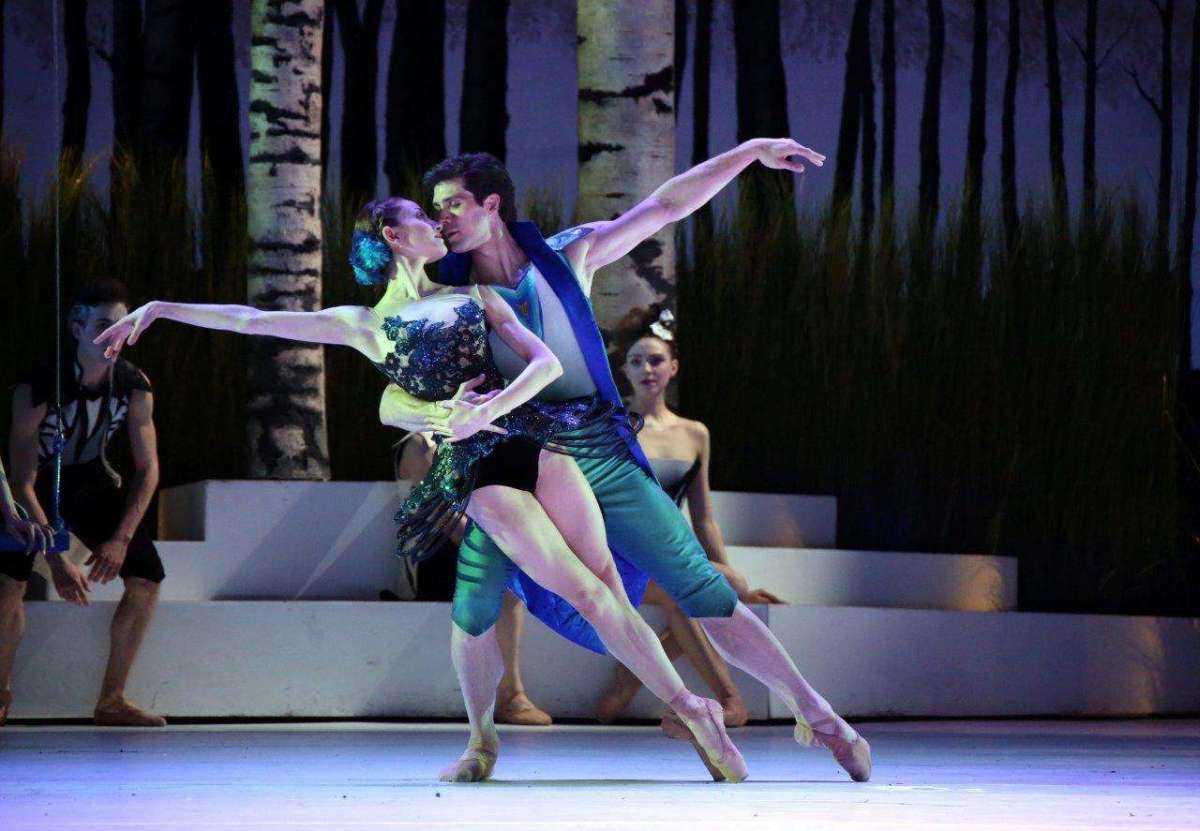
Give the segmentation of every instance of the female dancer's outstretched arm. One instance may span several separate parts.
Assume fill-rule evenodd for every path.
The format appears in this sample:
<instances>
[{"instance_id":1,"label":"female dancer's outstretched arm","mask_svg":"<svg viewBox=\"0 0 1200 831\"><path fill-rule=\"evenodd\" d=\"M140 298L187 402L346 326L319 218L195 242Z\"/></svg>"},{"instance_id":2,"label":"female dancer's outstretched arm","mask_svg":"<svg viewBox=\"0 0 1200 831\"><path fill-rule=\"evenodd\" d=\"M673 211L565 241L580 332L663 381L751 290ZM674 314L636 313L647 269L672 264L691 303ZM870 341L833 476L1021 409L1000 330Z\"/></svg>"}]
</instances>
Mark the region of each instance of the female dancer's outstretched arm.
<instances>
[{"instance_id":1,"label":"female dancer's outstretched arm","mask_svg":"<svg viewBox=\"0 0 1200 831\"><path fill-rule=\"evenodd\" d=\"M116 354L126 345L133 345L153 322L158 319L171 320L199 327L245 334L266 335L304 342L350 346L375 361L381 358L372 330L377 326L371 310L362 306L339 306L312 312L266 311L249 306L229 304L193 304L151 300L115 323L96 338L95 343L106 346L105 356Z\"/></svg>"}]
</instances>

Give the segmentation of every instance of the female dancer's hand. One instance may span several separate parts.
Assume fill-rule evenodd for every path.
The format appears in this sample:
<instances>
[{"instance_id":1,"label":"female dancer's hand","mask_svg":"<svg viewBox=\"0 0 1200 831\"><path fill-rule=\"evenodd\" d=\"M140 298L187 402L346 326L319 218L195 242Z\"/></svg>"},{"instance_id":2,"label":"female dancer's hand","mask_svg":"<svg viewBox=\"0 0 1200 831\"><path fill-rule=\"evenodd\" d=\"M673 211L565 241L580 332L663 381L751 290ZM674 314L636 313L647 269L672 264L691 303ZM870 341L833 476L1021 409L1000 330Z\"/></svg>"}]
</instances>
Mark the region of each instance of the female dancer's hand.
<instances>
[{"instance_id":1,"label":"female dancer's hand","mask_svg":"<svg viewBox=\"0 0 1200 831\"><path fill-rule=\"evenodd\" d=\"M756 603L775 604L786 605L784 601L766 590L761 588L749 590L739 596L739 600L743 603L748 604Z\"/></svg>"},{"instance_id":2,"label":"female dancer's hand","mask_svg":"<svg viewBox=\"0 0 1200 831\"><path fill-rule=\"evenodd\" d=\"M150 301L120 319L94 339L95 344L105 346L105 358L111 358L118 354L125 345L134 345L140 336L156 317L156 301Z\"/></svg>"},{"instance_id":3,"label":"female dancer's hand","mask_svg":"<svg viewBox=\"0 0 1200 831\"><path fill-rule=\"evenodd\" d=\"M475 404L463 398L457 398L449 402L450 408L448 424L450 432L450 443L461 441L479 432L484 431L507 435L507 430L492 423L496 417L487 403Z\"/></svg>"}]
</instances>

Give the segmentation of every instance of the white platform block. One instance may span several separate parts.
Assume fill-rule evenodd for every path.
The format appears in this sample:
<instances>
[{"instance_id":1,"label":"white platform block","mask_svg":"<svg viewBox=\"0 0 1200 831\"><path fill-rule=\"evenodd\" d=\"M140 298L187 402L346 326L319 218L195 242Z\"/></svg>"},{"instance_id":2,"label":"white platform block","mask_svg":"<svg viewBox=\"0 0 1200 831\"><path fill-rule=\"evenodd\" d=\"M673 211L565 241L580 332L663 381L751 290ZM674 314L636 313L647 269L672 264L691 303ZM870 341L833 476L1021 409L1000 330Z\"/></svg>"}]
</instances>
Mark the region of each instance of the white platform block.
<instances>
[{"instance_id":1,"label":"white platform block","mask_svg":"<svg viewBox=\"0 0 1200 831\"><path fill-rule=\"evenodd\" d=\"M847 716L1143 715L1200 711L1200 619L1183 619L790 606L758 608L812 684ZM446 603L248 602L162 603L139 658L129 692L146 707L176 716L249 717L461 716L463 710L449 658L449 615ZM103 670L112 603L80 609L60 603L28 603L28 630L15 664L13 717L61 718L89 716ZM598 696L611 680L612 660L580 650L531 621L523 646L522 673L534 699L557 717L591 717ZM754 717L787 717L778 702L767 703L764 689L739 674L735 678ZM643 693L631 714L654 718L660 708ZM685 676L698 692L704 689L689 671Z\"/></svg>"},{"instance_id":2,"label":"white platform block","mask_svg":"<svg viewBox=\"0 0 1200 831\"><path fill-rule=\"evenodd\" d=\"M769 590L790 604L830 606L862 606L995 612L1017 608L1017 559L1009 557L820 549L730 547L726 548L732 565L746 576L752 586Z\"/></svg>"},{"instance_id":3,"label":"white platform block","mask_svg":"<svg viewBox=\"0 0 1200 831\"><path fill-rule=\"evenodd\" d=\"M394 512L409 486L385 482L328 482L213 480L163 490L159 502L160 551L169 578L163 584L163 599L180 600L289 599L375 599L381 589L394 587L400 566L393 553L395 543ZM715 510L729 544L762 545L833 544L836 533L836 499L823 497L714 492ZM121 591L117 583L96 590L96 599L116 599Z\"/></svg>"},{"instance_id":4,"label":"white platform block","mask_svg":"<svg viewBox=\"0 0 1200 831\"><path fill-rule=\"evenodd\" d=\"M712 496L713 513L726 545L799 548L834 548L837 544L837 502L834 496L754 493L749 492L713 491ZM685 503L684 512L690 525L690 516Z\"/></svg>"},{"instance_id":5,"label":"white platform block","mask_svg":"<svg viewBox=\"0 0 1200 831\"><path fill-rule=\"evenodd\" d=\"M1195 713L1200 708L1200 619L1006 612L997 614L924 610L770 606L769 625L809 680L841 712L865 716L1004 716L1027 715L1093 716ZM788 713L782 702L772 697L771 716L779 719Z\"/></svg>"}]
</instances>

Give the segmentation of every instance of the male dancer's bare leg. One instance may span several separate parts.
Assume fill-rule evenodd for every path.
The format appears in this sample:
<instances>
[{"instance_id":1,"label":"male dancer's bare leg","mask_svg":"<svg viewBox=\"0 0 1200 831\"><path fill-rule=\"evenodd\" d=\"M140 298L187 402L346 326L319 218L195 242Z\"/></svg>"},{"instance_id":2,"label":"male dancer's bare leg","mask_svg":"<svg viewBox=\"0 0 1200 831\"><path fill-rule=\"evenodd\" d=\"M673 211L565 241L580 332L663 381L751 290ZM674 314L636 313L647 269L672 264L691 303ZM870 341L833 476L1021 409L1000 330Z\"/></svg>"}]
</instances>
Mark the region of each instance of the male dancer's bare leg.
<instances>
[{"instance_id":1,"label":"male dancer's bare leg","mask_svg":"<svg viewBox=\"0 0 1200 831\"><path fill-rule=\"evenodd\" d=\"M842 767L857 781L865 781L870 778L871 760L869 744L835 712L825 699L805 680L788 654L767 626L743 604L739 602L730 618L710 617L698 619L717 651L730 663L742 669L763 683L783 700L796 719L795 739L806 746L816 742L828 748Z\"/></svg>"},{"instance_id":2,"label":"male dancer's bare leg","mask_svg":"<svg viewBox=\"0 0 1200 831\"><path fill-rule=\"evenodd\" d=\"M663 652L656 635L630 605L621 585L619 595L583 565L531 493L501 486L487 486L474 492L467 513L531 579L570 602L595 628L610 652L640 676L648 689L669 705L691 732L714 776L736 782L745 777L745 764L725 733L718 703L690 694ZM469 672L461 678L468 707L475 707L471 726L479 724L480 748L487 734L497 675L486 692L469 688L482 682ZM545 460L555 454L544 453L538 484L558 492L573 490L575 482L555 475L563 466ZM457 765L446 771L457 781L475 781ZM485 767L469 760L470 747L463 760L476 769ZM584 513L588 505L576 502L576 513ZM569 459L561 458L575 470ZM600 510L592 503L598 518Z\"/></svg>"}]
</instances>

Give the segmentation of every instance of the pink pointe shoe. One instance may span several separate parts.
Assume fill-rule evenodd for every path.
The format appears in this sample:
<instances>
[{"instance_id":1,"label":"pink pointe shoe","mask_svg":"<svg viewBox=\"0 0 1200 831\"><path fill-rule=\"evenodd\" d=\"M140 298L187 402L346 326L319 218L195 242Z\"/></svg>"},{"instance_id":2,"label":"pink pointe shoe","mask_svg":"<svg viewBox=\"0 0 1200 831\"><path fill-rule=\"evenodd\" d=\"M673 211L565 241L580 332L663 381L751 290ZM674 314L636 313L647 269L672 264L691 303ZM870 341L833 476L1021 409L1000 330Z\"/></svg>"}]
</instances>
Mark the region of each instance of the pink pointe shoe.
<instances>
[{"instance_id":1,"label":"pink pointe shoe","mask_svg":"<svg viewBox=\"0 0 1200 831\"><path fill-rule=\"evenodd\" d=\"M820 731L798 716L794 736L796 742L806 747L816 744L830 750L834 758L856 783L869 781L872 770L872 760L870 746L866 739L853 730L840 716L835 715L815 723L825 729ZM850 732L854 738L845 738L844 732Z\"/></svg>"},{"instance_id":2,"label":"pink pointe shoe","mask_svg":"<svg viewBox=\"0 0 1200 831\"><path fill-rule=\"evenodd\" d=\"M725 731L723 712L718 702L710 699L701 699L706 712L697 719L686 719L673 709L668 709L662 719L661 725L664 732L670 738L686 740L690 742L705 765L714 781L737 783L748 778L748 769L744 759Z\"/></svg>"}]
</instances>

